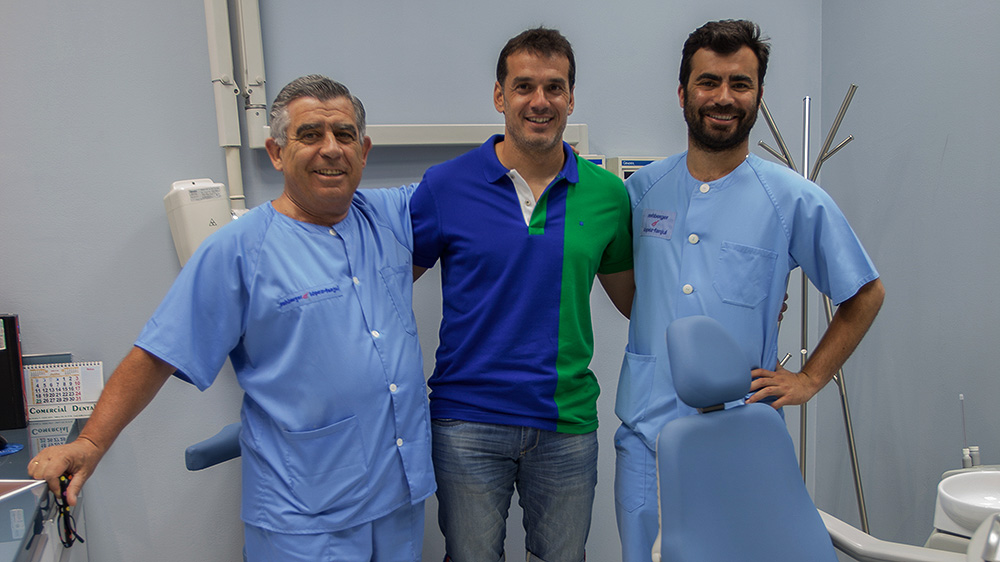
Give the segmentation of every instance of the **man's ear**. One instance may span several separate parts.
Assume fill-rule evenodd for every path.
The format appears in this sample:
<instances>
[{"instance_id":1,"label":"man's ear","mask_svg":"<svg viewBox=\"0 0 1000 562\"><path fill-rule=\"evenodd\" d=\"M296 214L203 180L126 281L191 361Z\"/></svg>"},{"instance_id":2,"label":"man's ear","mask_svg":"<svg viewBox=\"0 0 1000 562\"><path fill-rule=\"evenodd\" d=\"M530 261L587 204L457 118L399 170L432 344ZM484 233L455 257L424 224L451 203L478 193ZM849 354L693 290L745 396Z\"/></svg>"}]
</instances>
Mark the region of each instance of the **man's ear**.
<instances>
[{"instance_id":1,"label":"man's ear","mask_svg":"<svg viewBox=\"0 0 1000 562\"><path fill-rule=\"evenodd\" d=\"M372 147L372 142L369 136L365 135L362 141L362 151L361 158L362 168L366 165L368 155Z\"/></svg>"},{"instance_id":2,"label":"man's ear","mask_svg":"<svg viewBox=\"0 0 1000 562\"><path fill-rule=\"evenodd\" d=\"M679 101L679 104L682 109L685 107L685 90L683 85L679 85L678 88L677 93Z\"/></svg>"},{"instance_id":3,"label":"man's ear","mask_svg":"<svg viewBox=\"0 0 1000 562\"><path fill-rule=\"evenodd\" d=\"M282 171L281 148L274 139L269 137L265 141L265 148L271 160L272 164L277 171Z\"/></svg>"},{"instance_id":4,"label":"man's ear","mask_svg":"<svg viewBox=\"0 0 1000 562\"><path fill-rule=\"evenodd\" d=\"M494 88L494 102L495 108L498 112L503 113L504 111L504 105L503 88L499 81L496 81Z\"/></svg>"}]
</instances>

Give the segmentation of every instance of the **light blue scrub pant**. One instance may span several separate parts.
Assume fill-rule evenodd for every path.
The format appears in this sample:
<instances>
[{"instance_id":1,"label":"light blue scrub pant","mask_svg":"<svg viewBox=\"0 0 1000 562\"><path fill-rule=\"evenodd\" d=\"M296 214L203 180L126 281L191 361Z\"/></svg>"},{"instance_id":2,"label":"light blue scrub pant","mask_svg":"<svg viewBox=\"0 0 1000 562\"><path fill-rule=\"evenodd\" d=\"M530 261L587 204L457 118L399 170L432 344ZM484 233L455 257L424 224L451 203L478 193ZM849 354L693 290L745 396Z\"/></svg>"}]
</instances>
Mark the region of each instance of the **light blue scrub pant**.
<instances>
[{"instance_id":1,"label":"light blue scrub pant","mask_svg":"<svg viewBox=\"0 0 1000 562\"><path fill-rule=\"evenodd\" d=\"M584 434L569 434L524 427L477 423L454 420L432 420L432 445L439 506L439 523L445 538L447 556L453 562L495 562L504 560L504 543L508 510L515 485L523 512L528 560L546 562L584 562L585 546L590 526L597 475L598 446L596 432Z\"/></svg>"},{"instance_id":2,"label":"light blue scrub pant","mask_svg":"<svg viewBox=\"0 0 1000 562\"><path fill-rule=\"evenodd\" d=\"M421 562L424 530L424 501L415 504L408 504L379 519L344 530L330 533L297 535L271 532L251 525L245 525L245 559L249 562Z\"/></svg>"},{"instance_id":3,"label":"light blue scrub pant","mask_svg":"<svg viewBox=\"0 0 1000 562\"><path fill-rule=\"evenodd\" d=\"M615 490L617 522L622 545L622 562L650 562L652 546L659 532L659 519L657 497L657 480L655 452L649 449L643 440L627 426L623 425L615 432L616 461Z\"/></svg>"}]
</instances>

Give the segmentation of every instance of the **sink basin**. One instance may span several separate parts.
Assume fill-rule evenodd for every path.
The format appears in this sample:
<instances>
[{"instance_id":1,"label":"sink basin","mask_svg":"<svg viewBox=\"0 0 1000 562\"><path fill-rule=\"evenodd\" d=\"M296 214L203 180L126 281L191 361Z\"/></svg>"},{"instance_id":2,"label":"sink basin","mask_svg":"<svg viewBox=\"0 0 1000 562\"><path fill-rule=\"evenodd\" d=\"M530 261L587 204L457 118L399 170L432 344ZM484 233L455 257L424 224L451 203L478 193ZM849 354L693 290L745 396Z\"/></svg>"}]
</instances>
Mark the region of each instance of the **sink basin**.
<instances>
[{"instance_id":1,"label":"sink basin","mask_svg":"<svg viewBox=\"0 0 1000 562\"><path fill-rule=\"evenodd\" d=\"M975 471L956 474L942 480L938 486L938 498L939 504L949 518L969 532L967 536L971 535L987 517L994 513L1000 512L1000 471Z\"/></svg>"}]
</instances>

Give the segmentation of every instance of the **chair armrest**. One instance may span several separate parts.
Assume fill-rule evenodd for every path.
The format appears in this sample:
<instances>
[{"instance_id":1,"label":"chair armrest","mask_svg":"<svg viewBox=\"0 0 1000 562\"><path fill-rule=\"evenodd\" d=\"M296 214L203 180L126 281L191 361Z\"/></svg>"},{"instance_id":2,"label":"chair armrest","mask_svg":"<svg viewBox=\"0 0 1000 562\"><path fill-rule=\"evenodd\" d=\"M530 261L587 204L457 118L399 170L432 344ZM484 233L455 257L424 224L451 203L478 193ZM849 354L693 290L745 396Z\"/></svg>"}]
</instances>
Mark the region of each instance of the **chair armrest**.
<instances>
[{"instance_id":1,"label":"chair armrest","mask_svg":"<svg viewBox=\"0 0 1000 562\"><path fill-rule=\"evenodd\" d=\"M189 446L185 452L185 463L188 470L193 471L200 470L241 456L239 440L239 435L241 428L241 423L237 422L226 426L215 435L205 440Z\"/></svg>"}]
</instances>

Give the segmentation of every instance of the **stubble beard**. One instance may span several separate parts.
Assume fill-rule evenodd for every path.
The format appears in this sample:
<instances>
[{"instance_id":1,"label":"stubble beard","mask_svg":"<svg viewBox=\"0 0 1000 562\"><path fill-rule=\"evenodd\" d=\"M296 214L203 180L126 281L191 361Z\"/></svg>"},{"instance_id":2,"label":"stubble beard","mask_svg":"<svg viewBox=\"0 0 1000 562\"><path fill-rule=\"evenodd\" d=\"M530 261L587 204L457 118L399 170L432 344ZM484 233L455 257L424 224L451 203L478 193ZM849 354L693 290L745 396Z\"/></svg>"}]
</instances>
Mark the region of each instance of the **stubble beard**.
<instances>
[{"instance_id":1,"label":"stubble beard","mask_svg":"<svg viewBox=\"0 0 1000 562\"><path fill-rule=\"evenodd\" d=\"M696 112L685 90L685 98L684 117L688 126L689 138L695 146L708 152L723 152L740 146L748 139L750 132L756 121L759 102L755 105L753 112L748 115L746 111L739 110L734 114L739 122L735 130L730 135L722 136L705 125L701 115L707 112L705 106Z\"/></svg>"}]
</instances>

